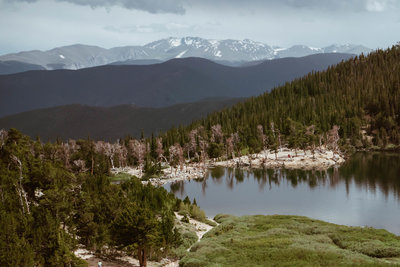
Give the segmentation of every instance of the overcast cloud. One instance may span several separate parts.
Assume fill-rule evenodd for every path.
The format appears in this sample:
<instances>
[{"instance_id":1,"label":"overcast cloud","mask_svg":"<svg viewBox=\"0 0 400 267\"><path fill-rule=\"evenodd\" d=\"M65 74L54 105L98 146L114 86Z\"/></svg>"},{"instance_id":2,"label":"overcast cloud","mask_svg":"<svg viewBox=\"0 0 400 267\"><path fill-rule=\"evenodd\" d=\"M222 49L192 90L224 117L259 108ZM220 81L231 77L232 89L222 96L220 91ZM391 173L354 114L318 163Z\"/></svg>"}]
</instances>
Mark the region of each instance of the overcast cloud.
<instances>
[{"instance_id":1,"label":"overcast cloud","mask_svg":"<svg viewBox=\"0 0 400 267\"><path fill-rule=\"evenodd\" d=\"M53 0L59 2L66 2L78 5L87 6L94 8L102 7L106 8L110 8L114 6L120 6L129 9L134 9L146 11L152 13L172 13L183 14L184 10L182 0ZM21 2L25 2L32 3L45 0L5 0L10 3Z\"/></svg>"},{"instance_id":2,"label":"overcast cloud","mask_svg":"<svg viewBox=\"0 0 400 267\"><path fill-rule=\"evenodd\" d=\"M226 6L230 5L243 8L245 6L251 6L259 8L270 8L274 9L278 7L302 9L306 9L321 10L331 12L353 12L374 11L381 12L388 8L399 7L400 5L400 1L396 0L245 0L247 1L239 0L221 0L217 1L211 0L190 0L191 3L210 8L221 5Z\"/></svg>"},{"instance_id":3,"label":"overcast cloud","mask_svg":"<svg viewBox=\"0 0 400 267\"><path fill-rule=\"evenodd\" d=\"M319 9L333 11L354 11L358 12L365 11L375 11L379 12L383 11L387 8L398 7L400 6L400 1L394 0L309 0L230 0L189 0L185 1L189 6L194 5L210 8L223 6L246 7L262 7L271 8L282 7ZM93 8L103 7L108 8L115 6L120 6L129 9L134 9L146 11L153 13L169 13L184 14L185 10L183 3L183 0L53 0L60 2L67 2L78 5L89 6ZM6 0L6 2L27 2L31 3L45 0Z\"/></svg>"},{"instance_id":4,"label":"overcast cloud","mask_svg":"<svg viewBox=\"0 0 400 267\"><path fill-rule=\"evenodd\" d=\"M0 0L0 50L0 54L36 49L45 50L60 46L81 43L109 48L115 46L140 45L171 36L181 37L186 36L196 36L211 39L249 39L283 47L299 44L322 47L335 43L343 44L347 43L360 44L373 48L385 48L400 41L400 1L396 0L223 0L17 0Z\"/></svg>"}]
</instances>

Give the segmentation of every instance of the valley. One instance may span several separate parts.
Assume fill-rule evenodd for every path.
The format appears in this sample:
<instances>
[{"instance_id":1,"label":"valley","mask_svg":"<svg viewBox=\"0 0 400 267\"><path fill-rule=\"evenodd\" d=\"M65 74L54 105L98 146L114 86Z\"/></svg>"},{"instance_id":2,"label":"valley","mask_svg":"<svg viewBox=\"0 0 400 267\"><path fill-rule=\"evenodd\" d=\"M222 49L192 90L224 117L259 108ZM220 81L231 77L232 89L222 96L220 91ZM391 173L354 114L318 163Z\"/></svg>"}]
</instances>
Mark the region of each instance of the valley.
<instances>
[{"instance_id":1,"label":"valley","mask_svg":"<svg viewBox=\"0 0 400 267\"><path fill-rule=\"evenodd\" d=\"M352 56L348 54L319 54L301 58L286 58L263 62L255 66L243 67L231 67L220 65L206 59L198 58L175 59L159 64L136 66L123 65L115 66L105 66L76 70L32 71L8 75L0 75L0 117L4 116L37 109L66 105L77 104L99 107L110 107L120 105L133 105L141 107L163 107L217 97L239 98L255 96L313 71L321 71Z\"/></svg>"},{"instance_id":2,"label":"valley","mask_svg":"<svg viewBox=\"0 0 400 267\"><path fill-rule=\"evenodd\" d=\"M372 51L363 46L335 45L321 48L299 45L283 48L249 40L217 40L192 37L170 38L141 45L105 49L97 46L75 45L44 51L30 51L0 56L0 266L102 266L164 266L387 266L400 264L400 188L399 184L400 118L400 44Z\"/></svg>"}]
</instances>

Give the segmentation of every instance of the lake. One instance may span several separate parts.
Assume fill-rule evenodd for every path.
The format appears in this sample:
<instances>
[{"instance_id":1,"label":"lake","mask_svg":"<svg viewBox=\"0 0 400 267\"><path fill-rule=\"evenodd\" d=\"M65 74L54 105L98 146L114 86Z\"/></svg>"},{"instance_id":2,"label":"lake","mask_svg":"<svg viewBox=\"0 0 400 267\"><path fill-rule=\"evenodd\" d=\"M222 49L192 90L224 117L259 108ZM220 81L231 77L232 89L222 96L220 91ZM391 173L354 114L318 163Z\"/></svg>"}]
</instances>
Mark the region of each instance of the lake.
<instances>
[{"instance_id":1,"label":"lake","mask_svg":"<svg viewBox=\"0 0 400 267\"><path fill-rule=\"evenodd\" d=\"M360 152L355 154L340 167L322 171L289 170L285 169L247 170L223 168L214 168L210 170L204 179L178 182L164 185L167 190L171 191L178 197L182 199L188 196L192 200L196 197L197 204L206 212L207 216L212 217L219 213L224 213L238 215L250 215L261 214L268 215L277 214L300 215L339 224L354 226L370 226L376 228L383 228L400 236L400 153L392 153Z\"/></svg>"}]
</instances>

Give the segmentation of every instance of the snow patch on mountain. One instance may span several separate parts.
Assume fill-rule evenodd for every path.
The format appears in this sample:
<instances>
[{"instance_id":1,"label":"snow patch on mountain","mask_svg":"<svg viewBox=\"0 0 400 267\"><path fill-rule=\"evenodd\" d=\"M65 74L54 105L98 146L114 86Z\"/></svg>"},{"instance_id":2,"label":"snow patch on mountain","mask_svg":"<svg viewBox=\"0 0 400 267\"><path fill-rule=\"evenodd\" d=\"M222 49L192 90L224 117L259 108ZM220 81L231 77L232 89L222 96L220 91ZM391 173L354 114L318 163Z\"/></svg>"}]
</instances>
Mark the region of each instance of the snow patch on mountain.
<instances>
[{"instance_id":1,"label":"snow patch on mountain","mask_svg":"<svg viewBox=\"0 0 400 267\"><path fill-rule=\"evenodd\" d=\"M288 48L273 46L248 39L240 40L225 39L227 40L204 39L197 37L187 37L181 38L175 37L171 37L149 43L143 46L133 46L117 47L109 49L94 46L80 45L80 44L56 48L48 51L30 51L0 56L0 61L12 60L42 66L47 69L77 69L91 67L119 62L147 60L152 60L165 61L173 58L190 57L199 57L211 60L225 61L230 62L245 62L290 57L300 57L320 53L332 53L367 54L373 50L360 45L352 45L348 44L342 45L334 44L323 48L319 48L311 46L297 45Z\"/></svg>"},{"instance_id":2,"label":"snow patch on mountain","mask_svg":"<svg viewBox=\"0 0 400 267\"><path fill-rule=\"evenodd\" d=\"M176 58L180 58L188 51L186 50L182 52L175 57Z\"/></svg>"},{"instance_id":3,"label":"snow patch on mountain","mask_svg":"<svg viewBox=\"0 0 400 267\"><path fill-rule=\"evenodd\" d=\"M170 43L172 47L177 47L181 45L181 39L176 38L172 38L169 40L169 44Z\"/></svg>"}]
</instances>

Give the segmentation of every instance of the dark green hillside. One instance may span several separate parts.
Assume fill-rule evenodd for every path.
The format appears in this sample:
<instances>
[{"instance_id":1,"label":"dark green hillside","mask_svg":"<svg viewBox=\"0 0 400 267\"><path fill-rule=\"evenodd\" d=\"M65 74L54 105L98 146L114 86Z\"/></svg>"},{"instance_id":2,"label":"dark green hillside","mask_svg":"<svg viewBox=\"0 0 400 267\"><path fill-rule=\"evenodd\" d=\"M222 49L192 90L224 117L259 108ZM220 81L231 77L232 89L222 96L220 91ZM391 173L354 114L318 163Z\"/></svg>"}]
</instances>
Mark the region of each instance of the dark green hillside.
<instances>
[{"instance_id":1,"label":"dark green hillside","mask_svg":"<svg viewBox=\"0 0 400 267\"><path fill-rule=\"evenodd\" d=\"M112 107L96 107L77 105L69 105L29 111L0 118L0 129L16 128L22 132L32 137L40 136L42 140L51 140L55 141L58 138L63 140L85 138L89 136L93 139L98 140L116 140L122 136L131 136L139 138L143 130L145 136L149 136L153 133L165 132L173 126L186 125L193 121L206 116L210 113L232 105L243 99L219 98L215 98L192 103L185 103L162 108L152 108L138 107L130 105L124 105Z\"/></svg>"},{"instance_id":2,"label":"dark green hillside","mask_svg":"<svg viewBox=\"0 0 400 267\"><path fill-rule=\"evenodd\" d=\"M260 96L213 114L185 128L169 130L164 137L168 145L177 142L186 142L190 131L201 126L205 128L203 138L211 137L211 126L220 124L225 137L238 131L242 148L247 146L255 150L260 149L262 145L257 125L261 125L267 136L266 142L270 145L275 145L280 137L282 142L297 147L308 144L318 144L320 140L325 141L330 137L325 134L335 125L339 126L340 145L346 144L358 147L368 147L373 145L384 147L391 143L398 145L400 140L400 46L398 45L385 51L379 50L366 57L362 55L339 64L323 72L313 72L302 78L286 84Z\"/></svg>"},{"instance_id":3,"label":"dark green hillside","mask_svg":"<svg viewBox=\"0 0 400 267\"><path fill-rule=\"evenodd\" d=\"M0 116L5 116L36 109L75 104L103 107L131 104L143 107L165 107L183 103L199 101L206 98L224 97L237 98L256 96L263 92L286 82L302 76L314 70L324 70L331 65L336 64L351 57L350 54L318 54L300 58L286 58L267 61L257 65L246 67L232 67L224 66L202 58L189 58L173 59L160 64L146 65L109 65L77 70L32 71L28 72L8 75L0 75Z\"/></svg>"}]
</instances>

